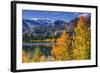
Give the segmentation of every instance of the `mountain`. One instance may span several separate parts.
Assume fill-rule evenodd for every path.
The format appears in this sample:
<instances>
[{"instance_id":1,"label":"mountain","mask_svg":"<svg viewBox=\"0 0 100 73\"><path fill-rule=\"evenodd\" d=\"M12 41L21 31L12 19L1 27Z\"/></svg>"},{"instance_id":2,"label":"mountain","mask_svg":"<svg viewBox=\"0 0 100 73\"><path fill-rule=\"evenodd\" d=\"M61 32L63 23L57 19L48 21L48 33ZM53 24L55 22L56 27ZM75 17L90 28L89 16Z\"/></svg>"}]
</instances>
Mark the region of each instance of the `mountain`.
<instances>
[{"instance_id":1,"label":"mountain","mask_svg":"<svg viewBox=\"0 0 100 73\"><path fill-rule=\"evenodd\" d=\"M91 19L90 15L81 15L79 16L78 16L70 21L68 22L61 20L57 20L53 22L51 20L47 19L35 19L37 18L33 19L24 19L22 20L23 26L23 33L24 37L23 35L24 40L30 39L39 39L54 38L59 38L57 37L61 36L62 33L65 29L67 33L68 32L70 35L71 37L73 35L75 27L77 26L77 23L80 19L80 17L84 17L81 19L84 20L84 21L90 30ZM27 39L26 38L27 36Z\"/></svg>"},{"instance_id":2,"label":"mountain","mask_svg":"<svg viewBox=\"0 0 100 73\"><path fill-rule=\"evenodd\" d=\"M61 20L57 20L54 22L54 26L57 27L61 27L66 25L68 23L66 22Z\"/></svg>"},{"instance_id":3,"label":"mountain","mask_svg":"<svg viewBox=\"0 0 100 73\"><path fill-rule=\"evenodd\" d=\"M78 19L79 21L81 16L82 17L83 17L82 21L83 19L85 23L88 28L90 28L91 22L91 15L89 14L81 14L69 22L67 27L66 28L67 32L73 32L75 27L77 26Z\"/></svg>"},{"instance_id":4,"label":"mountain","mask_svg":"<svg viewBox=\"0 0 100 73\"><path fill-rule=\"evenodd\" d=\"M78 19L79 18L76 18L74 19L69 22L67 27L66 28L67 32L73 32L75 27L76 27Z\"/></svg>"},{"instance_id":5,"label":"mountain","mask_svg":"<svg viewBox=\"0 0 100 73\"><path fill-rule=\"evenodd\" d=\"M38 29L40 27L52 26L52 22L50 20L44 19L39 19L35 20L31 19L24 19L22 20L23 26L23 33L34 32L34 29Z\"/></svg>"}]
</instances>

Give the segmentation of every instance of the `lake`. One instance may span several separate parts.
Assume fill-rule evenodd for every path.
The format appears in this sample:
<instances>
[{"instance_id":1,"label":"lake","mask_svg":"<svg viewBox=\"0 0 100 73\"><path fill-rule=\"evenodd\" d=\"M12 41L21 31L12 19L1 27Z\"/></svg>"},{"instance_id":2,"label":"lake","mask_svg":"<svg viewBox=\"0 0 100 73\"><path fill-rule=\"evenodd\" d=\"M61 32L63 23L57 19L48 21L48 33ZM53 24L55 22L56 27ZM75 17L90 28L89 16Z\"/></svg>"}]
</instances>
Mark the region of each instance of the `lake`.
<instances>
[{"instance_id":1,"label":"lake","mask_svg":"<svg viewBox=\"0 0 100 73\"><path fill-rule=\"evenodd\" d=\"M43 55L44 54L47 58L50 54L51 56L52 45L57 44L53 42L41 42L43 43L39 42L34 42L36 43L23 43L22 48L23 46L23 50L25 50L25 51L30 53L30 57L33 57L34 55L35 49L38 48L39 50L40 55Z\"/></svg>"},{"instance_id":2,"label":"lake","mask_svg":"<svg viewBox=\"0 0 100 73\"><path fill-rule=\"evenodd\" d=\"M57 43L51 42L36 42L34 43L23 43L23 46L33 46L38 45L36 46L41 45L52 45Z\"/></svg>"}]
</instances>

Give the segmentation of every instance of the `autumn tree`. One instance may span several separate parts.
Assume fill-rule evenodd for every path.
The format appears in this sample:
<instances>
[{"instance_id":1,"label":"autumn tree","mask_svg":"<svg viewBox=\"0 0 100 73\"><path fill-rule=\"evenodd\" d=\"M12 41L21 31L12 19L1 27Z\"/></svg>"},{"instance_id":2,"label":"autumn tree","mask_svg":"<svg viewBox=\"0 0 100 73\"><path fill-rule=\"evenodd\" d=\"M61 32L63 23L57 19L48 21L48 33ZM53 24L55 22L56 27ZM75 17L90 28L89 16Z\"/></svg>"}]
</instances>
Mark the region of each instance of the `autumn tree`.
<instances>
[{"instance_id":1,"label":"autumn tree","mask_svg":"<svg viewBox=\"0 0 100 73\"><path fill-rule=\"evenodd\" d=\"M69 45L68 40L69 37L66 31L63 31L63 32L60 38L58 38L56 44L52 46L54 48L51 50L51 54L54 56L55 60L58 60L56 61L61 60L68 60L69 58L68 53L68 49Z\"/></svg>"},{"instance_id":2,"label":"autumn tree","mask_svg":"<svg viewBox=\"0 0 100 73\"><path fill-rule=\"evenodd\" d=\"M91 37L90 28L86 26L89 24L86 23L87 21L86 17L82 16L80 16L78 22L77 23L77 27L74 29L75 33L73 37L73 43L72 41L73 47L73 55L72 56L74 60L80 60L89 59L90 57L90 50L91 46L90 48L91 43L90 45Z\"/></svg>"},{"instance_id":3,"label":"autumn tree","mask_svg":"<svg viewBox=\"0 0 100 73\"><path fill-rule=\"evenodd\" d=\"M40 55L39 48L37 47L34 52L33 59L34 62L39 62L40 60L40 56L39 58Z\"/></svg>"},{"instance_id":4,"label":"autumn tree","mask_svg":"<svg viewBox=\"0 0 100 73\"><path fill-rule=\"evenodd\" d=\"M31 62L30 61L30 53L29 52L25 52L25 50L23 50L22 53L22 62L25 63Z\"/></svg>"},{"instance_id":5,"label":"autumn tree","mask_svg":"<svg viewBox=\"0 0 100 73\"><path fill-rule=\"evenodd\" d=\"M45 54L44 56L43 54L40 58L40 62L45 62L46 60Z\"/></svg>"}]
</instances>

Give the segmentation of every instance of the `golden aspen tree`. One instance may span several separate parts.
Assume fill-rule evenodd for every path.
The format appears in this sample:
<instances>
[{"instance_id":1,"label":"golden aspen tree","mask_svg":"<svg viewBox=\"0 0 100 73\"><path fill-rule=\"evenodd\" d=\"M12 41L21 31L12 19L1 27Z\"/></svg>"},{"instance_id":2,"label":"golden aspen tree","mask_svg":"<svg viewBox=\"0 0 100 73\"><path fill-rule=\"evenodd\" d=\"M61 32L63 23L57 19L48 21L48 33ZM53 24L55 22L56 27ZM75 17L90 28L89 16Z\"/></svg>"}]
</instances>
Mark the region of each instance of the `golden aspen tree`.
<instances>
[{"instance_id":1,"label":"golden aspen tree","mask_svg":"<svg viewBox=\"0 0 100 73\"><path fill-rule=\"evenodd\" d=\"M80 60L89 59L90 57L90 47L91 43L90 45L91 36L90 29L86 26L89 24L86 24L87 20L86 22L86 17L82 16L81 15L77 23L77 27L73 30L75 31L75 35L73 36L73 40L75 41L72 42L73 46L73 55L72 55L74 60Z\"/></svg>"},{"instance_id":2,"label":"golden aspen tree","mask_svg":"<svg viewBox=\"0 0 100 73\"><path fill-rule=\"evenodd\" d=\"M67 49L68 51L68 45L69 47L68 42L68 35L65 30L64 32L63 30L63 32L60 38L57 39L57 44L56 44L52 46L54 48L51 50L51 54L55 57L55 60L59 61L64 60L68 60L69 58L68 53Z\"/></svg>"},{"instance_id":3,"label":"golden aspen tree","mask_svg":"<svg viewBox=\"0 0 100 73\"><path fill-rule=\"evenodd\" d=\"M48 56L48 61L55 61L55 60L54 56Z\"/></svg>"},{"instance_id":4,"label":"golden aspen tree","mask_svg":"<svg viewBox=\"0 0 100 73\"><path fill-rule=\"evenodd\" d=\"M43 54L40 58L40 62L45 62L46 60L45 54L44 56Z\"/></svg>"},{"instance_id":5,"label":"golden aspen tree","mask_svg":"<svg viewBox=\"0 0 100 73\"><path fill-rule=\"evenodd\" d=\"M26 53L23 49L22 54L22 61L23 63L27 63L30 62L30 53Z\"/></svg>"},{"instance_id":6,"label":"golden aspen tree","mask_svg":"<svg viewBox=\"0 0 100 73\"><path fill-rule=\"evenodd\" d=\"M40 57L39 48L36 48L34 52L33 59L34 62L39 62L40 60L40 59L39 55Z\"/></svg>"}]
</instances>

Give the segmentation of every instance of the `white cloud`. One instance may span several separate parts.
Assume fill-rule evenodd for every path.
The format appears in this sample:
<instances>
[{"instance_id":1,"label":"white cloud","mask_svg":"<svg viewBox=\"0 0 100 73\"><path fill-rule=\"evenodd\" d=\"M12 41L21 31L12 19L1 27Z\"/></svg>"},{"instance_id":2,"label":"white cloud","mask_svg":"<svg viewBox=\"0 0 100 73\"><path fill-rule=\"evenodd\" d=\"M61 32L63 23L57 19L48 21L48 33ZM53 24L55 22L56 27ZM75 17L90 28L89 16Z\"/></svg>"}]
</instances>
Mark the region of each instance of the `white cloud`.
<instances>
[{"instance_id":1,"label":"white cloud","mask_svg":"<svg viewBox=\"0 0 100 73\"><path fill-rule=\"evenodd\" d=\"M89 17L89 14L85 14L87 13L83 14L80 14L78 17L82 16Z\"/></svg>"}]
</instances>

